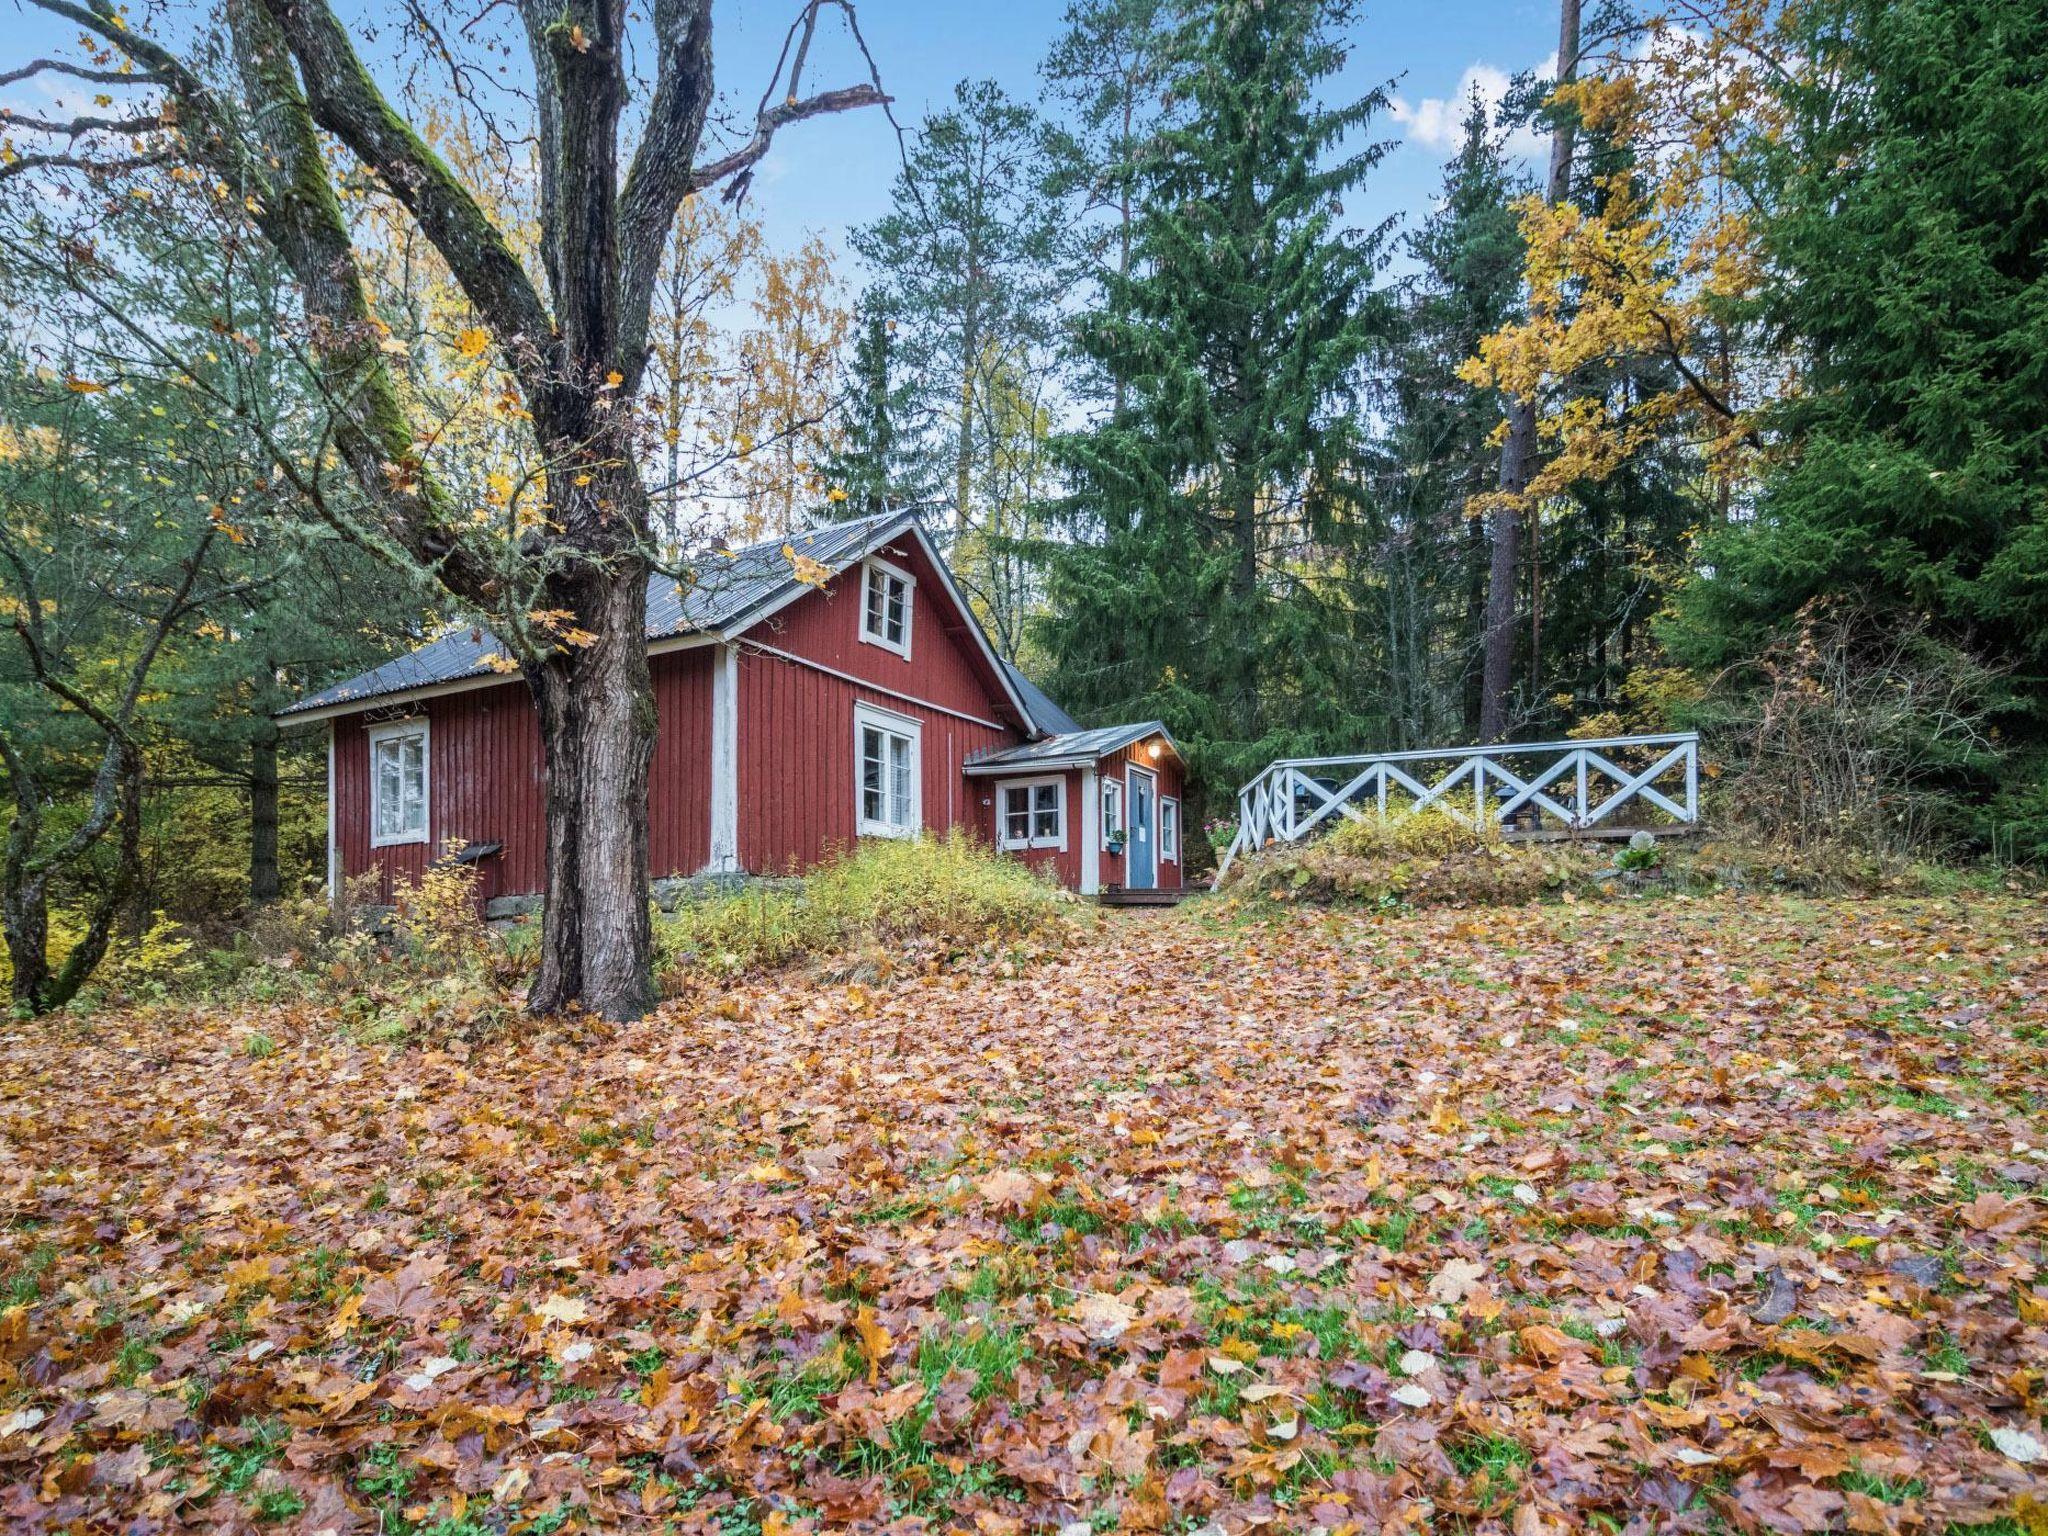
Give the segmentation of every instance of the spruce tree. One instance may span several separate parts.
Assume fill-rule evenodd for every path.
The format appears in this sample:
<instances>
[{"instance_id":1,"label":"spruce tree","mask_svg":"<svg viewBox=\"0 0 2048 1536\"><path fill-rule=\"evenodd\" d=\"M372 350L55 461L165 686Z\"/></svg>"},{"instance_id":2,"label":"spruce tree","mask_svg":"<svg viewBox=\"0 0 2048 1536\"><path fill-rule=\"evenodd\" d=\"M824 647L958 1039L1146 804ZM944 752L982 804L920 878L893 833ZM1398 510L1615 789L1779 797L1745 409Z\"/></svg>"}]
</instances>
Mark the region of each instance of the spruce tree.
<instances>
[{"instance_id":1,"label":"spruce tree","mask_svg":"<svg viewBox=\"0 0 2048 1536\"><path fill-rule=\"evenodd\" d=\"M1513 200L1527 188L1511 170L1486 105L1476 94L1469 101L1458 153L1448 162L1437 206L1407 243L1419 270L1406 286L1402 330L1384 406L1386 425L1375 499L1384 519L1382 573L1385 689L1399 747L1440 745L1478 731L1479 657L1488 564L1483 525L1464 511L1469 500L1494 485L1498 454L1491 441L1504 409L1497 391L1472 385L1459 375L1481 339L1519 315L1523 250Z\"/></svg>"},{"instance_id":2,"label":"spruce tree","mask_svg":"<svg viewBox=\"0 0 2048 1536\"><path fill-rule=\"evenodd\" d=\"M1057 549L1051 586L1058 622L1045 627L1057 691L1087 718L1162 716L1184 737L1197 773L1220 785L1248 776L1277 752L1341 745L1354 733L1365 683L1327 610L1343 601L1325 577L1355 531L1356 395L1365 359L1390 336L1391 307L1372 285L1385 233L1345 227L1342 203L1379 161L1384 147L1358 140L1386 99L1383 88L1342 106L1325 106L1317 91L1346 60L1338 35L1353 15L1347 0L1271 0L1266 5L1210 5L1188 13L1174 34L1165 65L1176 118L1159 132L1140 165L1129 271L1102 271L1100 303L1078 321L1077 344L1088 365L1125 384L1122 408L1058 445L1075 487L1066 509L1074 538Z\"/></svg>"},{"instance_id":3,"label":"spruce tree","mask_svg":"<svg viewBox=\"0 0 2048 1536\"><path fill-rule=\"evenodd\" d=\"M1704 573L1688 585L1669 639L1690 660L1717 666L1752 654L1812 598L1843 595L1931 621L1942 634L2015 669L2036 735L2048 730L2048 270L2048 13L2034 0L1861 0L1802 13L1793 51L1813 61L1792 87L1793 129L1769 157L1766 321L1798 349L1801 384L1768 423L1785 452L1762 488L1755 518L1730 524L1704 544Z\"/></svg>"},{"instance_id":4,"label":"spruce tree","mask_svg":"<svg viewBox=\"0 0 2048 1536\"><path fill-rule=\"evenodd\" d=\"M871 298L864 306L846 371L844 392L838 408L839 438L822 465L822 478L829 488L826 502L818 511L818 521L829 522L867 516L917 503L921 497L913 479L913 462L906 452L904 425L913 411L911 381L902 377L895 364L894 323L883 304Z\"/></svg>"}]
</instances>

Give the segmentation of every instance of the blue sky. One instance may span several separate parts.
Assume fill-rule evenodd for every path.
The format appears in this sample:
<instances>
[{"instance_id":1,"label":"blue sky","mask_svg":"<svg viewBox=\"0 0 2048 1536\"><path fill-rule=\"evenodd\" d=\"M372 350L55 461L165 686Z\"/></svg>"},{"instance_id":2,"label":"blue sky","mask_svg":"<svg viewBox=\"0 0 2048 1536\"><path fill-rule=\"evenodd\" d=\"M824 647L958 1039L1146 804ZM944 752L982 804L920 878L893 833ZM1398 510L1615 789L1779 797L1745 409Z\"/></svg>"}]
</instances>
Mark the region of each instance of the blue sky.
<instances>
[{"instance_id":1,"label":"blue sky","mask_svg":"<svg viewBox=\"0 0 2048 1536\"><path fill-rule=\"evenodd\" d=\"M1554 46L1555 0L1406 0L1366 7L1350 28L1351 62L1331 93L1354 94L1396 76L1397 111L1381 123L1381 135L1397 145L1374 180L1347 210L1362 227L1399 213L1411 224L1430 204L1461 113L1465 87L1475 78L1496 91L1510 73L1542 65ZM947 103L962 78L991 77L1017 98L1039 98L1038 64L1059 28L1065 0L859 0L860 19L902 123L913 129L927 111ZM895 137L881 113L863 110L785 129L756 175L750 202L777 247L791 249L814 231L843 249L846 230L884 212L899 159ZM713 30L721 104L748 120L772 69L798 0L718 0ZM0 47L0 69L44 53L75 57L75 28L14 0L7 44ZM863 78L860 62L834 21L825 23L806 79L810 87L854 83ZM4 92L5 105L47 111L59 93L74 110L85 106L78 85L43 76ZM391 14L379 0L356 7L343 0L344 14ZM172 30L201 9L171 1ZM155 31L159 17L139 5L134 13L144 28ZM372 68L385 64L370 47Z\"/></svg>"},{"instance_id":2,"label":"blue sky","mask_svg":"<svg viewBox=\"0 0 2048 1536\"><path fill-rule=\"evenodd\" d=\"M1554 52L1557 21L1555 0L1405 0L1366 8L1350 28L1351 62L1332 93L1358 93L1398 75L1399 116L1383 120L1380 136L1397 143L1375 180L1348 209L1363 227L1395 212L1413 218L1429 207L1460 116L1466 84L1474 79L1495 88L1516 71L1538 67ZM950 101L953 85L963 78L992 77L1014 96L1036 101L1040 92L1038 64L1059 28L1066 0L861 0L860 21L906 128ZM883 212L898 161L894 137L880 114L869 112L800 124L780 136L753 188L752 205L778 246L794 244L812 230L839 244L846 230ZM773 65L792 7L769 0L719 4L715 17L721 91L748 111ZM849 49L835 42L815 79L833 84L832 65L846 73L856 63Z\"/></svg>"}]
</instances>

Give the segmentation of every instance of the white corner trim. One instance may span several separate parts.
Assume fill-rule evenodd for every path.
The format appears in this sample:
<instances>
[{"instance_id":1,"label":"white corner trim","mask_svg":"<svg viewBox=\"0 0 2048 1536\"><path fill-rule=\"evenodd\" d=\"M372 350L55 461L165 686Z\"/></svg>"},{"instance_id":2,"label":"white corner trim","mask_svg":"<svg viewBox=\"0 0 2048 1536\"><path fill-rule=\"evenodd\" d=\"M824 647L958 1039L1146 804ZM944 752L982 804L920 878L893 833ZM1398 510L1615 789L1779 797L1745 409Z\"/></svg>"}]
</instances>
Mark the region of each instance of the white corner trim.
<instances>
[{"instance_id":1,"label":"white corner trim","mask_svg":"<svg viewBox=\"0 0 2048 1536\"><path fill-rule=\"evenodd\" d=\"M709 872L730 873L739 871L739 709L738 648L733 644L721 644L713 654L712 674L711 723L711 774L709 816Z\"/></svg>"},{"instance_id":2,"label":"white corner trim","mask_svg":"<svg viewBox=\"0 0 2048 1536\"><path fill-rule=\"evenodd\" d=\"M1066 774L1060 773L995 781L997 842L1000 850L1007 851L1030 849L1053 849L1064 852L1068 845L1068 815ZM1027 836L1022 839L1011 838L1008 831L1005 798L1009 790L1031 790L1048 785L1055 787L1059 829L1056 837L1044 838L1032 834L1028 829L1036 819L1027 800Z\"/></svg>"},{"instance_id":3,"label":"white corner trim","mask_svg":"<svg viewBox=\"0 0 2048 1536\"><path fill-rule=\"evenodd\" d=\"M430 720L425 716L414 716L372 726L367 730L369 835L371 848L427 843L431 841L432 815L431 803L432 757ZM422 828L417 835L409 833L381 838L377 832L378 787L377 748L381 741L418 734L422 744L421 756L422 778L421 794Z\"/></svg>"},{"instance_id":4,"label":"white corner trim","mask_svg":"<svg viewBox=\"0 0 2048 1536\"><path fill-rule=\"evenodd\" d=\"M1099 824L1100 794L1097 770L1092 766L1083 770L1081 776L1081 869L1080 892L1085 895L1096 895L1100 889L1101 830Z\"/></svg>"},{"instance_id":5,"label":"white corner trim","mask_svg":"<svg viewBox=\"0 0 2048 1536\"><path fill-rule=\"evenodd\" d=\"M907 569L877 555L871 555L861 562L860 586L857 635L861 641L898 655L908 661L911 655L917 579ZM879 575L900 580L904 586L902 643L893 643L884 636L871 632L868 626L870 584Z\"/></svg>"},{"instance_id":6,"label":"white corner trim","mask_svg":"<svg viewBox=\"0 0 2048 1536\"><path fill-rule=\"evenodd\" d=\"M326 883L330 904L338 905L342 898L342 867L339 853L336 766L336 731L333 721L327 723L326 768L327 831L326 850Z\"/></svg>"},{"instance_id":7,"label":"white corner trim","mask_svg":"<svg viewBox=\"0 0 2048 1536\"><path fill-rule=\"evenodd\" d=\"M856 701L853 710L853 785L856 827L858 836L915 837L923 829L921 721L863 701ZM870 820L863 815L863 730L870 726L908 738L910 745L910 824L906 827ZM886 798L887 783L882 787Z\"/></svg>"}]
</instances>

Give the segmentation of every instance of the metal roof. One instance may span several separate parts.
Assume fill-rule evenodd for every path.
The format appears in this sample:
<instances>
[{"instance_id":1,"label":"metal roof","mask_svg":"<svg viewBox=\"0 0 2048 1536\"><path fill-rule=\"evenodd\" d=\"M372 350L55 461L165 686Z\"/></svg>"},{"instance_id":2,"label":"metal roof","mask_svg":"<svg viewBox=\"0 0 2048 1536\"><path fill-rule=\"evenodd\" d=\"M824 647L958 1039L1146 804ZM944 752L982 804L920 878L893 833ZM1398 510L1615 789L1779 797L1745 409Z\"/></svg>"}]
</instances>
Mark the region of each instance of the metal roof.
<instances>
[{"instance_id":1,"label":"metal roof","mask_svg":"<svg viewBox=\"0 0 2048 1536\"><path fill-rule=\"evenodd\" d=\"M1021 770L1090 764L1154 733L1164 738L1177 757L1184 757L1179 747L1161 722L1154 721L1075 731L971 757L965 771L971 774L1006 773Z\"/></svg>"},{"instance_id":2,"label":"metal roof","mask_svg":"<svg viewBox=\"0 0 2048 1536\"><path fill-rule=\"evenodd\" d=\"M1042 733L1048 736L1080 732L1082 727L1033 682L1014 664L1006 660L1002 664L1014 689L1023 701L1033 722Z\"/></svg>"},{"instance_id":3,"label":"metal roof","mask_svg":"<svg viewBox=\"0 0 2048 1536\"><path fill-rule=\"evenodd\" d=\"M695 561L695 584L684 592L672 578L657 574L649 578L647 632L650 642L692 634L722 635L744 627L802 587L783 546L836 571L916 526L914 515L899 511L827 526L785 538L777 537L724 552L707 552ZM491 676L504 669L489 662L507 654L497 638L480 625L454 628L412 652L302 699L277 712L280 718ZM1043 695L1006 668L1035 723ZM1040 730L1059 729L1054 723L1040 723Z\"/></svg>"}]
</instances>

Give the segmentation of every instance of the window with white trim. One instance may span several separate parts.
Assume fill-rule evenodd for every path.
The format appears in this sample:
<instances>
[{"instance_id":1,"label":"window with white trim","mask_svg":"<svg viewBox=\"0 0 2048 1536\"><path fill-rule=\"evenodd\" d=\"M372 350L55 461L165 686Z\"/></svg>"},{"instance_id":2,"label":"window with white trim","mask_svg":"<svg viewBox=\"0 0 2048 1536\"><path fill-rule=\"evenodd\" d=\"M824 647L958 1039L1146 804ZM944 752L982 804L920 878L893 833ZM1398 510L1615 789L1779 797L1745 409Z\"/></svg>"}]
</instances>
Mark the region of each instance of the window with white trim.
<instances>
[{"instance_id":1,"label":"window with white trim","mask_svg":"<svg viewBox=\"0 0 2048 1536\"><path fill-rule=\"evenodd\" d=\"M371 845L377 847L428 841L429 731L426 720L412 720L371 727L368 734L370 765Z\"/></svg>"},{"instance_id":2,"label":"window with white trim","mask_svg":"<svg viewBox=\"0 0 2048 1536\"><path fill-rule=\"evenodd\" d=\"M860 639L909 658L910 653L912 614L915 579L908 571L879 558L871 558L864 563Z\"/></svg>"},{"instance_id":3,"label":"window with white trim","mask_svg":"<svg viewBox=\"0 0 2048 1536\"><path fill-rule=\"evenodd\" d=\"M861 836L915 836L921 825L920 725L916 720L865 704L855 705L856 797L858 831Z\"/></svg>"},{"instance_id":4,"label":"window with white trim","mask_svg":"<svg viewBox=\"0 0 2048 1536\"><path fill-rule=\"evenodd\" d=\"M1109 848L1112 842L1120 839L1125 835L1124 818L1124 784L1120 778L1105 777L1101 782L1102 801L1101 808L1101 830L1104 849Z\"/></svg>"},{"instance_id":5,"label":"window with white trim","mask_svg":"<svg viewBox=\"0 0 2048 1536\"><path fill-rule=\"evenodd\" d=\"M1166 797L1160 800L1159 825L1160 859L1164 862L1179 862L1179 822L1180 802L1175 798Z\"/></svg>"},{"instance_id":6,"label":"window with white trim","mask_svg":"<svg viewBox=\"0 0 2048 1536\"><path fill-rule=\"evenodd\" d=\"M1065 776L1055 776L1030 780L1004 782L998 786L999 845L1002 849L1051 848L1064 850L1066 846L1065 819Z\"/></svg>"}]
</instances>

